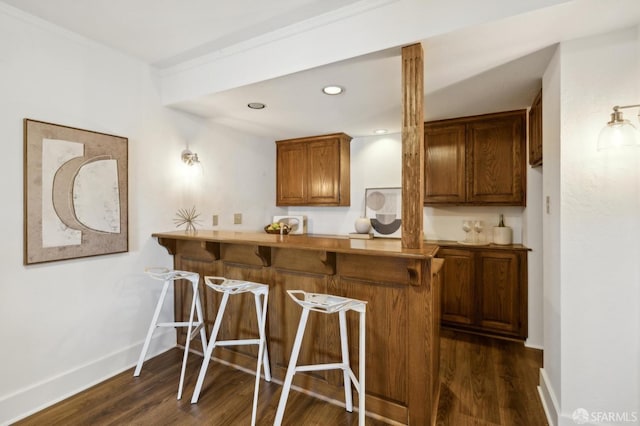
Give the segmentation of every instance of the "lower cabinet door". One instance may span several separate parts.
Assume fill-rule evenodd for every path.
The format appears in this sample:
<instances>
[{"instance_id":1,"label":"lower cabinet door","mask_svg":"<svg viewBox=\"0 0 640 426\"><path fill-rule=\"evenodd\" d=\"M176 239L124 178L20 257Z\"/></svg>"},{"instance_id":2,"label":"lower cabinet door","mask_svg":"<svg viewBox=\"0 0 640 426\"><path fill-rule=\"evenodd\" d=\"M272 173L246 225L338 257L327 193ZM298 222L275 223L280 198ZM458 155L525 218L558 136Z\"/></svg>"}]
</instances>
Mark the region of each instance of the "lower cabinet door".
<instances>
[{"instance_id":1,"label":"lower cabinet door","mask_svg":"<svg viewBox=\"0 0 640 426\"><path fill-rule=\"evenodd\" d=\"M444 265L441 272L442 279L441 298L441 325L498 336L526 339L527 335L527 253L523 251L511 251L507 250L441 248L437 256L444 259Z\"/></svg>"},{"instance_id":2,"label":"lower cabinet door","mask_svg":"<svg viewBox=\"0 0 640 426\"><path fill-rule=\"evenodd\" d=\"M519 334L520 326L520 314L519 273L518 257L517 253L498 251L478 251L477 271L478 287L478 298L479 326L485 330L494 330L501 333L514 334Z\"/></svg>"},{"instance_id":3,"label":"lower cabinet door","mask_svg":"<svg viewBox=\"0 0 640 426\"><path fill-rule=\"evenodd\" d=\"M437 256L445 260L441 274L442 276L442 286L441 295L442 299L441 308L441 318L443 323L463 325L471 325L475 322L474 313L476 309L474 305L475 296L474 279L474 253L468 250L446 249L441 249Z\"/></svg>"}]
</instances>

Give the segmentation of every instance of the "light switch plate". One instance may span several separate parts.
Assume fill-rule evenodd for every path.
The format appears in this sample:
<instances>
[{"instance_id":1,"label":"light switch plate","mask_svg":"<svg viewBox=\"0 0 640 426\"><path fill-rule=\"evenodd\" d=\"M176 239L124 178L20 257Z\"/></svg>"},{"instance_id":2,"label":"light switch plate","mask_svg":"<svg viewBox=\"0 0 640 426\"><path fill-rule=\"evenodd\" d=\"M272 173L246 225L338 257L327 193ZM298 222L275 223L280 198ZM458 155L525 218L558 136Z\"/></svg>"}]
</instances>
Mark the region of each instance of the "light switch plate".
<instances>
[{"instance_id":1,"label":"light switch plate","mask_svg":"<svg viewBox=\"0 0 640 426\"><path fill-rule=\"evenodd\" d=\"M217 226L218 224L218 215L214 215L216 214L212 215L212 226Z\"/></svg>"},{"instance_id":2,"label":"light switch plate","mask_svg":"<svg viewBox=\"0 0 640 426\"><path fill-rule=\"evenodd\" d=\"M242 222L242 214L240 213L235 213L234 216L234 224L241 224Z\"/></svg>"},{"instance_id":3,"label":"light switch plate","mask_svg":"<svg viewBox=\"0 0 640 426\"><path fill-rule=\"evenodd\" d=\"M549 214L550 214L550 196L546 196L546 213Z\"/></svg>"}]
</instances>

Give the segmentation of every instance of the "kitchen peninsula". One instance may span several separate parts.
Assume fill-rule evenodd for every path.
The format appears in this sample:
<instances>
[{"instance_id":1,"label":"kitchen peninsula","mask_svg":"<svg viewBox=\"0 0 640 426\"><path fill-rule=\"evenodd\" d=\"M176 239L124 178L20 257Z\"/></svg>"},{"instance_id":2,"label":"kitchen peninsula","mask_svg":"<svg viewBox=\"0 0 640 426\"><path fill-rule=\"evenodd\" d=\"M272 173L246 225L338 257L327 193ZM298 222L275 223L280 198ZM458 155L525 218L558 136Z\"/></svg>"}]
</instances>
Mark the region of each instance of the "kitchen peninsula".
<instances>
[{"instance_id":1,"label":"kitchen peninsula","mask_svg":"<svg viewBox=\"0 0 640 426\"><path fill-rule=\"evenodd\" d=\"M273 377L279 382L284 379L300 315L300 308L288 298L286 290L297 289L309 292L326 293L367 301L366 345L366 408L368 413L404 424L433 424L438 400L438 387L440 287L438 271L442 261L434 259L439 246L427 244L421 249L403 249L398 239L353 240L337 237L208 231L193 233L180 231L152 234L174 257L174 268L198 272L201 276L214 275L265 283L270 286L267 332L268 346ZM340 359L340 349L337 316L318 314L311 315L298 364L325 363ZM251 295L241 295L229 301L229 320L222 325L220 338L247 337L255 334L256 322ZM336 370L296 374L293 385L336 401L343 401L342 374ZM254 347L217 348L214 357L241 367L254 368L257 354ZM219 301L217 293L205 289L201 281L207 331L209 335ZM177 286L175 297L175 320L189 316L190 286ZM352 365L357 366L358 317L348 315L349 344ZM184 344L185 334L179 330L178 342ZM192 343L197 350L200 342L196 339Z\"/></svg>"}]
</instances>

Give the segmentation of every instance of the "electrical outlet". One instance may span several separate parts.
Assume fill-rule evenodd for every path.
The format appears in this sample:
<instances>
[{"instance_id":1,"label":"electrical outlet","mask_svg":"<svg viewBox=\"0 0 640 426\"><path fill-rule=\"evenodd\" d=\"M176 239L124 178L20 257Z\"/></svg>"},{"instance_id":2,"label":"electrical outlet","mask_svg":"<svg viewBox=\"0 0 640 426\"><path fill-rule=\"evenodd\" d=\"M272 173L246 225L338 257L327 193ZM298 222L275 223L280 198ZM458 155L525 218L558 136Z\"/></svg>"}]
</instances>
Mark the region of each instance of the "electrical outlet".
<instances>
[{"instance_id":1,"label":"electrical outlet","mask_svg":"<svg viewBox=\"0 0 640 426\"><path fill-rule=\"evenodd\" d=\"M234 224L241 224L242 222L242 214L240 213L235 213L234 216Z\"/></svg>"},{"instance_id":2,"label":"electrical outlet","mask_svg":"<svg viewBox=\"0 0 640 426\"><path fill-rule=\"evenodd\" d=\"M212 218L212 226L217 226L218 224L218 215L213 215Z\"/></svg>"}]
</instances>

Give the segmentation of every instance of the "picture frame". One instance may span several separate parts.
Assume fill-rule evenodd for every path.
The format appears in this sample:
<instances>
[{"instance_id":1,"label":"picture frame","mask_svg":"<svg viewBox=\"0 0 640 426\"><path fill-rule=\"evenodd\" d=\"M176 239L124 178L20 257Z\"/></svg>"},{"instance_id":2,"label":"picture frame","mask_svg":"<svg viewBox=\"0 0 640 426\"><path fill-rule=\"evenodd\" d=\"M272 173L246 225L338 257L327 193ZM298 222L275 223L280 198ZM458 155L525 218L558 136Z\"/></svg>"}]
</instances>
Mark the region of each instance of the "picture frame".
<instances>
[{"instance_id":1,"label":"picture frame","mask_svg":"<svg viewBox=\"0 0 640 426\"><path fill-rule=\"evenodd\" d=\"M128 138L25 118L24 123L24 265L117 253L128 252Z\"/></svg>"},{"instance_id":2,"label":"picture frame","mask_svg":"<svg viewBox=\"0 0 640 426\"><path fill-rule=\"evenodd\" d=\"M402 191L401 187L383 187L381 188L366 188L365 193L365 215L370 219L372 228L374 233L374 237L378 237L401 238L402 225Z\"/></svg>"}]
</instances>

